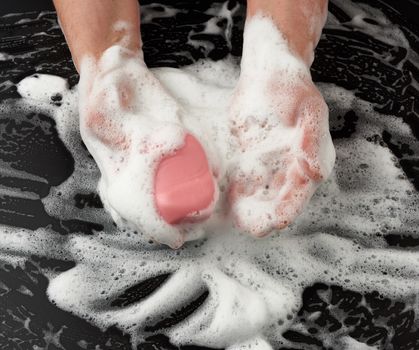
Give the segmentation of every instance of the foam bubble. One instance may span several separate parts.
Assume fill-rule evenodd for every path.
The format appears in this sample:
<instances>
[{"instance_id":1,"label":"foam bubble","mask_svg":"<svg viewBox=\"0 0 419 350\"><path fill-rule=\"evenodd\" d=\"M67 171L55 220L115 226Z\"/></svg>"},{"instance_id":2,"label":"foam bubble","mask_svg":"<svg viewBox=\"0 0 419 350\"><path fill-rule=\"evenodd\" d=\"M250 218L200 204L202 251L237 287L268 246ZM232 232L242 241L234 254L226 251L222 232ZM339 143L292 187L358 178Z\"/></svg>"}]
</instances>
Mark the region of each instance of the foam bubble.
<instances>
[{"instance_id":1,"label":"foam bubble","mask_svg":"<svg viewBox=\"0 0 419 350\"><path fill-rule=\"evenodd\" d=\"M62 218L78 218L103 224L105 229L90 236L77 235L58 236L50 229L40 229L34 232L19 229L1 228L2 257L18 264L33 254L76 261L76 266L62 273L51 273L48 296L58 306L104 328L116 325L131 335L134 346L147 335L147 331L166 317L180 310L192 300L201 300L201 306L180 323L159 330L177 344L194 344L235 349L268 349L280 346L285 341L280 335L292 325L294 316L301 305L301 292L317 281L365 292L376 290L389 297L404 297L417 294L419 287L419 256L417 251L391 250L379 232L404 232L416 237L419 197L394 160L389 149L372 140L386 127L411 139L411 130L397 117L379 114L373 106L356 97L354 93L330 84L318 85L329 106L334 128L340 128L338 116L352 111L361 117L350 139L341 138L335 143L337 158L335 172L318 190L305 211L291 227L263 240L256 240L232 228L220 218L224 211L226 176L231 166L237 163L237 143L231 136L226 114L239 76L237 61L228 60L218 62L201 62L183 69L161 68L153 70L156 79L180 106L179 123L199 137L212 163L219 170L221 196L213 219L199 227L210 234L206 239L188 243L176 251L149 242L147 233L131 228L116 228L104 210L92 208L77 209L73 204L75 193L88 193L95 190L100 174L94 162L81 144L77 106L78 98L77 91L63 89L66 85L58 78L42 75L25 79L19 86L19 91L27 97L17 104L19 108L46 112L55 118L60 136L75 158L75 172L66 182L52 189L43 202L49 214ZM147 297L128 304L114 302L129 288L155 276L164 276L164 283ZM118 208L122 210L150 210L150 203L141 198L132 201L123 195L132 192L132 175L146 176L127 166L124 181L117 186L124 189L116 200L134 208ZM151 104L133 106L162 123L170 122L171 102L165 100L160 111L156 106L157 93L143 90ZM93 137L89 137L91 150L113 157L110 164L98 164L110 178L101 180L105 192L115 176L117 165L124 163L115 153L96 145ZM129 108L126 113L126 131L134 130L130 135L147 136L155 123L138 122ZM110 101L102 107L113 109L120 97L112 85L115 81L124 82L124 75L107 78L104 74L103 83ZM328 338L324 344L345 349L359 349L362 345L349 338ZM145 74L140 67L124 60L128 67L123 74L129 74L133 70ZM58 91L62 96L61 107L51 103L50 99ZM156 145L171 134L164 131L152 139ZM110 68L121 63L115 54L106 62ZM191 239L199 237L192 227L184 227ZM128 154L129 158L147 165L138 155ZM251 168L255 158L249 157L249 162L242 164ZM259 136L251 130L248 137L254 138ZM284 128L282 136L286 142L288 136ZM287 67L297 67L292 61ZM144 88L139 79L138 88Z\"/></svg>"}]
</instances>

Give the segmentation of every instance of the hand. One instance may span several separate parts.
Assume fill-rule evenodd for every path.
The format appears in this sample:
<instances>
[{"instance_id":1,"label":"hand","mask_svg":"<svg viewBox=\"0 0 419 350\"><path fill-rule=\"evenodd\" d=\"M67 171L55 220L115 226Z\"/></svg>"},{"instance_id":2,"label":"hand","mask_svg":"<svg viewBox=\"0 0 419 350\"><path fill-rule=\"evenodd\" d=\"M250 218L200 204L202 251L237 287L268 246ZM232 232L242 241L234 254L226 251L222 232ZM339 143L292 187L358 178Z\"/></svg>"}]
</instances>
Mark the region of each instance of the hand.
<instances>
[{"instance_id":1,"label":"hand","mask_svg":"<svg viewBox=\"0 0 419 350\"><path fill-rule=\"evenodd\" d=\"M153 191L155 170L158 162L164 155L180 147L184 139L184 130L179 119L180 108L145 65L140 52L135 52L118 46L114 46L105 51L99 61L85 60L81 66L81 78L79 87L80 103L80 126L82 138L98 165L102 175L99 185L99 191L105 206L112 214L115 222L127 224L134 229L145 233L156 241L167 244L175 248L181 246L184 240L184 235L179 229L166 223L157 213Z\"/></svg>"},{"instance_id":2,"label":"hand","mask_svg":"<svg viewBox=\"0 0 419 350\"><path fill-rule=\"evenodd\" d=\"M241 76L231 104L230 115L231 132L241 152L237 163L230 171L230 199L232 211L237 226L258 237L266 235L275 229L281 229L292 223L308 202L318 186L329 176L334 165L335 153L328 126L328 108L323 98L311 80L309 70L304 61L284 49L275 56L276 52L268 47L258 48L249 26L245 35Z\"/></svg>"}]
</instances>

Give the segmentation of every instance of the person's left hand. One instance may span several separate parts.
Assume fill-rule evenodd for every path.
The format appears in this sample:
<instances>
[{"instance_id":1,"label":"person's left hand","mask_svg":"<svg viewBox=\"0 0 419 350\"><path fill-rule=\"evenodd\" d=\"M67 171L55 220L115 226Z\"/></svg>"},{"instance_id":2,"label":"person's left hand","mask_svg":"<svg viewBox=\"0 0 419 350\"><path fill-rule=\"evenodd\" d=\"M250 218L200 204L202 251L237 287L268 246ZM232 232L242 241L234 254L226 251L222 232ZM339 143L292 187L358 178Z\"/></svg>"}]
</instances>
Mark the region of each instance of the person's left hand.
<instances>
[{"instance_id":1,"label":"person's left hand","mask_svg":"<svg viewBox=\"0 0 419 350\"><path fill-rule=\"evenodd\" d=\"M335 153L329 130L328 117L328 108L322 96L313 83L308 72L290 75L289 71L277 71L270 75L258 75L256 71L249 74L243 72L233 98L230 113L231 131L241 152L239 160L229 175L231 209L237 226L257 237L265 236L273 230L283 228L292 223L308 202L316 189L330 174L334 165Z\"/></svg>"}]
</instances>

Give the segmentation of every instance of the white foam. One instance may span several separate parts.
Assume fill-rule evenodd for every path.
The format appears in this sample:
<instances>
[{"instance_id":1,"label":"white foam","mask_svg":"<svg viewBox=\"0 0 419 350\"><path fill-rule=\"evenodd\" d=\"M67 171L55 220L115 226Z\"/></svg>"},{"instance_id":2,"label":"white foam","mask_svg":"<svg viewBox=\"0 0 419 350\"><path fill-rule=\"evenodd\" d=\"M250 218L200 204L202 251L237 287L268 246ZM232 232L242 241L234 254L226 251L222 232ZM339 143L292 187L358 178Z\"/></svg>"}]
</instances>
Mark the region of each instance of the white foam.
<instances>
[{"instance_id":1,"label":"white foam","mask_svg":"<svg viewBox=\"0 0 419 350\"><path fill-rule=\"evenodd\" d=\"M60 77L56 76L46 75L42 75L42 79L43 80L39 81L41 75L36 74L25 78L21 83L17 84L17 88L19 93L22 97L36 100L46 102L51 101L51 97L58 94L62 94L68 91L68 84L66 80Z\"/></svg>"},{"instance_id":2,"label":"white foam","mask_svg":"<svg viewBox=\"0 0 419 350\"><path fill-rule=\"evenodd\" d=\"M81 134L86 145L98 164L101 174L99 189L103 203L116 222L142 232L159 242L178 248L185 240L201 236L206 231L204 225L169 226L159 216L154 205L153 182L155 169L160 159L182 145L186 129L198 136L206 149L212 167L222 183L229 187L232 183L242 181L236 177L261 177L271 188L268 192L262 184L254 196L239 198L233 206L233 213L244 227L267 234L277 225L277 209L292 184L287 173L286 186L279 188L274 183L277 176L273 166L262 163L282 161L280 153L290 148L292 157L306 159L299 146L303 137L301 124L288 126L280 119L284 116L294 113L295 103L288 102L292 96L286 93L272 95L270 89L306 89L304 80L310 81L308 69L304 63L290 53L286 42L269 18L257 16L246 25L244 50L239 81L229 81L230 86L219 87L220 81L213 86L205 84L192 74L181 76L168 69L159 77L168 90L168 94L157 79L147 70L141 55L134 54L117 46L108 49L97 65L86 60L82 65L79 93L82 97L80 102ZM334 160L334 152L327 126L327 113L325 109L320 125L314 126L314 130L321 128L320 152L321 166L325 178L330 174ZM238 125L249 125L245 133L237 139L231 135L230 127L232 122ZM207 119L211 119L210 130L215 130L211 141L202 134L202 126L208 123ZM227 192L220 199L219 207L226 208ZM314 182L306 192L311 196L318 184ZM214 217L210 225L226 214L225 210ZM262 41L256 39L264 35L270 38ZM315 119L308 115L300 118ZM170 76L167 84L165 74ZM226 76L238 76L234 73Z\"/></svg>"},{"instance_id":3,"label":"white foam","mask_svg":"<svg viewBox=\"0 0 419 350\"><path fill-rule=\"evenodd\" d=\"M133 335L134 343L142 339L143 327L164 314L172 312L207 289L211 292L204 305L185 321L165 331L174 343L192 343L210 346L238 346L242 344L267 344L256 340L266 338L273 344L280 340L281 331L288 328L291 322L287 317L298 309L303 288L317 281L340 284L348 288L364 291L378 290L385 295L398 296L413 293L418 290L417 273L419 258L417 253L383 249L385 243L374 234L385 225L400 230L409 228L409 218L415 217L418 199L416 194L406 198L406 191L412 190L412 185L400 178L401 172L395 165L388 150L378 145L367 142L364 137L377 133L378 124L373 125L360 123L359 130L350 140L337 142L338 164L336 175L320 188L306 211L290 229L264 240L255 240L230 229L213 226L218 232L196 248L192 244L175 252L148 244L146 239L129 231L112 229L110 225L102 232L90 237L70 236L64 243L56 242L40 230L31 236L31 245L20 241L30 251L51 256L64 251L67 258L76 261L77 267L50 279L49 297L62 308L87 318L104 328L114 324ZM231 61L212 63L200 63L182 70L167 68L153 70L161 82L187 109L199 111L200 122L192 123L192 117L183 120L194 131L206 135L219 147L226 147L218 139L228 135L228 128L217 119L220 107L229 102L226 93L231 89L223 77L237 77L237 69ZM172 273L172 277L164 286L145 300L121 309L104 307L125 289L147 278L162 273ZM370 106L355 98L352 93L327 84L320 86L334 113L342 113L353 108L358 113L367 113L372 121L376 114ZM85 170L90 161L86 153L74 148L74 140L68 145L76 159L76 173L70 182L59 187L63 198L70 197L75 190L80 170L84 168L84 181L93 184L97 179L97 170ZM61 135L71 135L78 127L75 119L72 124L60 124L58 120L64 117L68 100L74 104L74 93L64 94L62 107L56 107L57 124ZM84 214L65 209L58 213L55 208L62 208L61 200L53 194L44 201L56 217ZM346 239L335 236L335 224L352 234ZM404 133L410 132L394 117L394 127ZM386 192L399 199L398 205L386 197ZM358 173L359 164L368 164L368 168ZM209 70L213 73L208 80L203 79ZM51 242L47 252L42 241ZM101 214L95 214L96 220L105 220ZM224 167L230 162L223 153ZM12 246L12 241L3 239L6 245ZM324 233L326 227L332 228L330 234ZM175 88L180 80L183 89ZM365 214L365 206L370 206L369 213ZM214 79L214 74L220 74L219 79ZM239 318L241 322L228 322ZM377 114L377 121L384 118Z\"/></svg>"},{"instance_id":4,"label":"white foam","mask_svg":"<svg viewBox=\"0 0 419 350\"><path fill-rule=\"evenodd\" d=\"M103 223L106 229L91 236L70 235L63 237L44 229L31 233L21 230L4 228L0 230L3 251L18 259L35 254L72 260L76 262L75 267L63 273L50 275L48 295L58 306L90 321L104 329L115 324L132 336L133 346L146 335L144 328L179 309L208 289L210 293L205 303L184 321L162 331L176 344L194 344L235 349L271 349L283 343L282 332L290 327L294 315L301 305L301 292L315 282L331 283L362 292L377 290L385 296L396 297L418 294L419 289L419 253L388 248L384 239L376 234L384 229L409 233L416 237L419 197L394 161L391 152L380 144L368 142L366 138L380 133L384 122L405 137L412 137L411 132L397 117L379 115L371 105L355 97L353 93L328 83L319 86L329 105L333 120L351 110L361 116L355 133L349 138L336 141L337 159L336 170L328 181L321 186L306 209L293 226L266 239L256 240L214 219L200 227L211 234L206 240L191 242L176 251L148 242L147 224L130 212L140 210L152 219L150 203L150 188L141 189L131 184L133 174L143 181L151 174L125 165L123 180L117 185L119 193L104 193L113 180L116 165L120 163L114 153L97 144L82 125L89 148L95 156L113 157L111 164L99 163L102 173L111 174L102 181L102 195L109 207L128 213L130 220L141 224L145 231L141 232L113 227L107 214L97 209L78 209L63 203L72 201L74 193L90 192L96 185L100 175L93 161L80 145L76 92L63 90L62 82L54 85L63 95L61 107L51 105L47 96L55 94L55 89L45 90L52 77L41 75L37 79L29 78L21 82L19 89L27 98L20 102L22 109L45 111L54 116L61 137L75 158L75 173L63 184L53 189L43 201L48 212L59 218L77 218ZM224 212L226 176L235 165L242 164L243 172L258 160L250 154L248 162L240 162L236 140L231 135L226 113L238 79L239 69L233 60L218 62L201 62L183 69L161 68L153 70L154 75L181 108L172 108L171 100L156 101L159 95L139 79L134 85L151 103L135 106L124 113L125 130L129 135L147 137L155 124L170 123L182 125L198 136L205 148L213 165L219 170L221 197L215 217ZM104 73L98 86L107 90L109 101L100 98L100 108L113 109L119 97L112 85L114 81L125 81L125 75L135 71L141 77L147 76L142 67L128 60L119 61L120 50L115 50L105 65L120 67L121 75L108 80ZM119 308L108 305L126 289L146 279L163 273L172 273L164 285L144 300ZM328 340L331 345L339 344L345 349L357 349L358 344L349 338ZM294 75L305 74L296 60L278 64L291 70ZM152 163L152 157L141 157L129 154L127 158L147 167ZM139 122L133 114L138 110L153 119L153 123ZM288 142L290 136L283 129L283 139L276 138L277 145ZM147 197L128 198L134 190ZM89 81L84 81L78 91L87 91ZM34 101L32 90L39 90L39 102ZM171 144L166 145L169 150L178 140L177 136ZM118 114L112 118L119 127ZM195 233L188 231L184 234L193 238ZM263 96L254 88L255 93L263 100ZM248 138L259 136L257 131ZM91 92L100 96L100 90Z\"/></svg>"},{"instance_id":5,"label":"white foam","mask_svg":"<svg viewBox=\"0 0 419 350\"><path fill-rule=\"evenodd\" d=\"M106 51L97 66L92 66L89 61L82 64L79 92L83 97L80 103L81 134L89 150L97 162L102 175L99 185L99 191L105 206L119 225L125 224L145 233L154 239L174 247L179 247L184 241L184 233L164 222L155 209L153 190L154 172L159 160L181 146L185 135L185 131L180 120L182 112L181 108L171 96L167 94L159 82L147 69L140 55L135 55L115 45ZM130 96L135 96L134 101Z\"/></svg>"},{"instance_id":6,"label":"white foam","mask_svg":"<svg viewBox=\"0 0 419 350\"><path fill-rule=\"evenodd\" d=\"M8 54L3 52L0 52L0 61L4 61L8 60L13 59L14 56Z\"/></svg>"}]
</instances>

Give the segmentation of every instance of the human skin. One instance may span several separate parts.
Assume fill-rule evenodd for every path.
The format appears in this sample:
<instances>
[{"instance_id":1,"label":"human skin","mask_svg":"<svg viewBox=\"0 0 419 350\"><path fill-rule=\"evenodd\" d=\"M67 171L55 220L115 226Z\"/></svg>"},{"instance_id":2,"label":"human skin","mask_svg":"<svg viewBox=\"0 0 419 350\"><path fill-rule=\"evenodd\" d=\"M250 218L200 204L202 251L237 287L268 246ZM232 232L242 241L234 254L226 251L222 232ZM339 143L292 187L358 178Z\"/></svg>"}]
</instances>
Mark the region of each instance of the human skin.
<instances>
[{"instance_id":1,"label":"human skin","mask_svg":"<svg viewBox=\"0 0 419 350\"><path fill-rule=\"evenodd\" d=\"M290 189L276 209L277 217L262 228L249 224L237 213L233 213L237 225L254 236L263 236L275 229L281 229L293 222L310 198L318 184L329 175L330 170L321 165L320 154L320 141L328 131L328 118L327 107L321 95L312 82L311 77L296 83L292 91L283 91L280 75L272 84L279 102L284 94L291 94L292 103L289 109L289 116L283 121L303 129L303 139L300 145L301 150L306 156L296 162L290 162L290 167L283 173L277 175L277 184L289 180ZM133 54L140 53L141 58L140 11L137 0L54 0L58 15L77 70L81 71L81 63L85 56L97 61L106 49L117 44L129 49ZM327 0L247 0L247 21L258 15L269 17L278 28L287 41L290 52L309 68L314 58L314 49L318 42L327 14ZM104 143L119 147L125 142L123 134L116 139L108 137L105 128L114 128L101 116L93 113L89 121L92 129L96 129L99 138ZM261 186L252 179L247 177L248 184L231 177L230 201L232 207L251 192L250 188ZM306 117L292 115L297 108L309 100L311 111ZM132 96L130 91L124 91L121 105L129 105ZM237 136L244 149L246 149L245 139L232 127L232 133ZM313 120L322 127L316 129L311 127ZM287 157L293 158L298 156L290 152ZM232 110L238 109L233 99ZM125 26L115 26L115 24L124 22ZM241 85L238 90L247 89ZM326 147L333 147L329 143ZM123 85L121 89L127 89Z\"/></svg>"},{"instance_id":2,"label":"human skin","mask_svg":"<svg viewBox=\"0 0 419 350\"><path fill-rule=\"evenodd\" d=\"M87 55L99 58L105 49L121 41L128 33L128 40L123 45L133 50L141 50L140 23L140 12L138 0L74 0L70 2L65 0L54 0L58 15L77 69L79 70L81 58ZM310 66L313 58L313 51L318 42L327 12L327 0L247 0L247 15L249 19L259 12L270 16L287 39L292 50L302 58ZM115 30L114 25L118 20L130 24L128 30ZM313 19L319 22L313 24Z\"/></svg>"},{"instance_id":3,"label":"human skin","mask_svg":"<svg viewBox=\"0 0 419 350\"><path fill-rule=\"evenodd\" d=\"M232 175L230 181L230 203L237 226L257 237L262 237L277 229L281 229L291 224L302 211L319 185L330 175L334 163L335 153L329 130L328 119L328 108L321 94L312 81L309 69L314 59L314 50L319 40L327 15L327 0L247 0L247 23L251 23L252 18L262 16L271 19L286 41L288 48L277 60L293 60L301 63L302 73L291 72L285 68L281 71L272 71L268 78L259 78L257 64L263 65L268 61L259 60L250 72L242 67L242 72L230 108L230 127L245 157L248 152L252 152L259 146L247 137L246 130L260 128L260 135L264 133L264 125L257 125L258 118L252 110L246 111L243 107L245 101L251 99L256 103L264 98L256 99L252 90L253 81L263 79L264 94L269 97L273 107L270 114L276 115L279 125L273 126L281 136L281 127L294 128L299 136L291 140L287 148L274 150L275 156L261 151L259 159L267 158L271 160L261 165L264 169L263 176L247 170ZM254 47L258 47L256 43L246 41L246 27L242 61L255 54ZM267 208L261 213L251 208L259 204ZM269 194L265 196L261 195L265 188L269 188ZM265 109L263 104L259 110ZM282 168L274 164L282 164ZM267 201L271 200L271 206Z\"/></svg>"},{"instance_id":4,"label":"human skin","mask_svg":"<svg viewBox=\"0 0 419 350\"><path fill-rule=\"evenodd\" d=\"M55 5L62 29L71 52L76 69L80 72L80 67L82 58L87 56L92 57L97 60L106 49L116 44L122 45L127 48L133 51L137 51L141 50L140 22L140 11L138 1L134 0L74 0L70 1L66 0L53 0ZM115 24L119 22L123 22L128 25L124 28L115 28Z\"/></svg>"},{"instance_id":5,"label":"human skin","mask_svg":"<svg viewBox=\"0 0 419 350\"><path fill-rule=\"evenodd\" d=\"M327 0L247 0L247 19L250 19L257 14L260 13L271 17L281 32L287 40L291 50L303 60L309 66L311 65L314 57L314 50L320 38L321 32L327 17Z\"/></svg>"}]
</instances>

